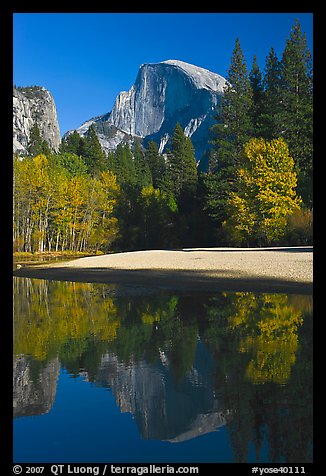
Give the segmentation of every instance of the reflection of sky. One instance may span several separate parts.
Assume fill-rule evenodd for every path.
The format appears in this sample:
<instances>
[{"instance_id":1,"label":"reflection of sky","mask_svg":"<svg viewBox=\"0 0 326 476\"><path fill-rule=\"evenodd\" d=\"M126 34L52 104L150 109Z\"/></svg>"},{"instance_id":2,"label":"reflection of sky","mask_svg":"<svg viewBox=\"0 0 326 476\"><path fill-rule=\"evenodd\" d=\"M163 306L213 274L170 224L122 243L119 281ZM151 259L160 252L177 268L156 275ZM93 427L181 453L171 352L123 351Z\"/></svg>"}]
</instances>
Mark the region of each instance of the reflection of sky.
<instances>
[{"instance_id":1,"label":"reflection of sky","mask_svg":"<svg viewBox=\"0 0 326 476\"><path fill-rule=\"evenodd\" d=\"M233 462L233 457L227 433L224 427L217 431L200 437L176 444L154 440L145 440L140 437L134 418L130 413L121 413L112 392L85 381L80 377L72 378L65 372L61 370L59 378L55 402L51 412L45 415L20 418L14 422L15 447L14 460L16 462L98 462L146 462L144 455L148 458L147 462L219 462Z\"/></svg>"}]
</instances>

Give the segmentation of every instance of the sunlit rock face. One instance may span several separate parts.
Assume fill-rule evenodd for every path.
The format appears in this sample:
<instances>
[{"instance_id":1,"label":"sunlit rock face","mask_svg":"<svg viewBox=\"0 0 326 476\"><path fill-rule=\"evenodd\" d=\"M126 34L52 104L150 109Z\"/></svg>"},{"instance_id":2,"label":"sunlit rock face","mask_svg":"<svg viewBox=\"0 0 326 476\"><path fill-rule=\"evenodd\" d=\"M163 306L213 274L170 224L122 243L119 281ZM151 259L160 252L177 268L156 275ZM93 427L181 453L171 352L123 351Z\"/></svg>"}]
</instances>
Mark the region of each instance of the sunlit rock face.
<instances>
[{"instance_id":1,"label":"sunlit rock face","mask_svg":"<svg viewBox=\"0 0 326 476\"><path fill-rule=\"evenodd\" d=\"M160 63L146 64L141 65L135 82L128 92L122 91L116 99L111 112L87 121L77 130L81 135L85 134L91 124L94 125L103 148L107 151L114 149L121 142L132 142L136 136L142 140L145 146L149 140L155 140L159 145L160 152L164 151L172 134L177 122L181 124L187 136L191 137L194 146L197 160L201 157L207 144L209 128L214 122L213 116L215 108L223 92L226 81L222 76L197 66L176 60L168 60Z\"/></svg>"},{"instance_id":2,"label":"sunlit rock face","mask_svg":"<svg viewBox=\"0 0 326 476\"><path fill-rule=\"evenodd\" d=\"M36 124L40 131L41 137L47 141L51 149L57 151L60 144L60 133L55 102L50 92L44 88L33 86L35 87L18 88L20 89L13 88L13 150L14 154L26 153L32 127Z\"/></svg>"}]
</instances>

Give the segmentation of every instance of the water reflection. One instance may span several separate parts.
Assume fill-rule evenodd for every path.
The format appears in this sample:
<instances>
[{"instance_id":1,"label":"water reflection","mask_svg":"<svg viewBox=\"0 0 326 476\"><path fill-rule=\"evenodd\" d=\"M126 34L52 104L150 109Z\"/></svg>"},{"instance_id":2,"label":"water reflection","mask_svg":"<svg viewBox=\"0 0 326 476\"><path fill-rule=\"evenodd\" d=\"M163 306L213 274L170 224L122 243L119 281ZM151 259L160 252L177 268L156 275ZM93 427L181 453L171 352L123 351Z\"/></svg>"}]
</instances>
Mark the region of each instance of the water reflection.
<instances>
[{"instance_id":1,"label":"water reflection","mask_svg":"<svg viewBox=\"0 0 326 476\"><path fill-rule=\"evenodd\" d=\"M58 376L59 376L60 364L58 358L52 359L42 364L32 359L21 356L14 358L14 366L13 373L14 377L13 384L13 413L14 417L22 416L37 415L47 413L51 410L55 399Z\"/></svg>"},{"instance_id":2,"label":"water reflection","mask_svg":"<svg viewBox=\"0 0 326 476\"><path fill-rule=\"evenodd\" d=\"M312 456L312 296L242 293L192 294L148 293L101 284L73 283L14 278L15 291L14 298L14 416L37 415L50 412L54 402L60 366L74 376L83 376L84 380L111 390L121 412L133 413L141 438L179 443L216 431L220 426L227 429L235 462L247 461L249 446L254 446L258 462L262 444L268 442L270 462L309 462Z\"/></svg>"},{"instance_id":3,"label":"water reflection","mask_svg":"<svg viewBox=\"0 0 326 476\"><path fill-rule=\"evenodd\" d=\"M96 379L96 384L111 388L122 412L129 412L133 414L142 437L148 439L167 440L173 442L184 441L212 431L225 424L228 412L224 412L215 395L214 389L211 384L211 374L213 370L213 361L204 346L198 343L196 354L192 367L179 384L175 382L169 370L168 356L161 350L161 358L155 364L149 365L145 360L125 366L121 365L115 354L106 354L103 358ZM203 363L208 364L203 369Z\"/></svg>"}]
</instances>

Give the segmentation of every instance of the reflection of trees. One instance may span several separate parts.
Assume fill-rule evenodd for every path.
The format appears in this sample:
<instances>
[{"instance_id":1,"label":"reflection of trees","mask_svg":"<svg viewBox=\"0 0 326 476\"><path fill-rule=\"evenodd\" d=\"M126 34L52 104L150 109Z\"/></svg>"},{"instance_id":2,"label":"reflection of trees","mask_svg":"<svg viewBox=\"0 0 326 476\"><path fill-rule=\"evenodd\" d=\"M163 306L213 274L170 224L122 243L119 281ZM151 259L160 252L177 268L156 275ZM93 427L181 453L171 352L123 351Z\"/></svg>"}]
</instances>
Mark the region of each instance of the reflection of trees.
<instances>
[{"instance_id":1,"label":"reflection of trees","mask_svg":"<svg viewBox=\"0 0 326 476\"><path fill-rule=\"evenodd\" d=\"M246 372L246 377L254 383L264 383L271 381L282 384L286 383L290 376L291 368L295 362L298 343L298 329L303 323L302 311L288 303L288 296L280 294L267 294L255 295L251 293L236 293L232 313L229 319L229 325L232 330L236 330L240 337L239 348L240 353L249 353L251 357Z\"/></svg>"},{"instance_id":2,"label":"reflection of trees","mask_svg":"<svg viewBox=\"0 0 326 476\"><path fill-rule=\"evenodd\" d=\"M220 326L209 326L205 332L207 343L220 365L216 372L216 389L223 389L224 407L233 409L233 418L228 426L236 462L247 461L250 442L254 445L258 461L264 439L269 444L269 461L276 462L283 461L290 462L307 461L311 460L312 424L312 329L312 298L308 296L262 295L254 295L250 293L223 294L226 305L222 306L221 297L215 298L215 306L207 305L207 314L210 321L218 322Z\"/></svg>"},{"instance_id":3,"label":"reflection of trees","mask_svg":"<svg viewBox=\"0 0 326 476\"><path fill-rule=\"evenodd\" d=\"M108 285L46 281L15 278L14 325L14 349L16 355L29 355L43 364L59 355L62 364L70 373L78 375L81 369L87 373L88 381L96 381L104 355L116 356L118 362L161 365L165 358L168 372L179 387L187 378L191 378L198 348L198 339L205 346L215 367L210 373L215 394L220 407L231 411L232 419L228 425L235 461L242 462L248 460L249 448L253 445L258 459L263 453L266 460L266 444L269 448L268 460L290 462L307 461L311 458L312 424L312 357L311 353L312 299L308 296L288 296L279 294L221 293L214 295L184 295L152 294L137 296L123 294Z\"/></svg>"},{"instance_id":4,"label":"reflection of trees","mask_svg":"<svg viewBox=\"0 0 326 476\"><path fill-rule=\"evenodd\" d=\"M16 291L14 301L14 350L15 354L31 355L35 358L41 360L46 359L53 355L57 355L61 351L66 355L71 357L80 355L87 347L87 340L94 335L100 340L109 341L115 338L119 324L112 299L108 298L103 299L102 290L86 283L51 282L26 278L22 279L15 279Z\"/></svg>"},{"instance_id":5,"label":"reflection of trees","mask_svg":"<svg viewBox=\"0 0 326 476\"><path fill-rule=\"evenodd\" d=\"M295 363L299 342L298 332L304 321L303 310L311 312L311 300L309 296L301 296L297 299L293 296L278 294L228 293L224 293L222 297L214 298L206 308L209 324L205 330L205 337L210 341L214 340L214 348L223 345L223 339L227 339L227 352L231 350L240 353L239 360L246 363L245 377L250 381L256 384L263 384L270 382L284 384L290 379L291 369ZM211 325L218 320L219 326Z\"/></svg>"},{"instance_id":6,"label":"reflection of trees","mask_svg":"<svg viewBox=\"0 0 326 476\"><path fill-rule=\"evenodd\" d=\"M158 360L162 351L169 351L169 357L170 369L177 381L182 381L186 372L190 370L194 360L198 331L198 325L195 319L190 318L189 314L185 314L182 309L183 298L161 296L162 297L153 296L130 298L116 299L117 313L125 323L119 327L116 341L113 346L119 358L124 361L132 359L139 359L145 357L148 361L153 363ZM124 312L127 307L128 311Z\"/></svg>"}]
</instances>

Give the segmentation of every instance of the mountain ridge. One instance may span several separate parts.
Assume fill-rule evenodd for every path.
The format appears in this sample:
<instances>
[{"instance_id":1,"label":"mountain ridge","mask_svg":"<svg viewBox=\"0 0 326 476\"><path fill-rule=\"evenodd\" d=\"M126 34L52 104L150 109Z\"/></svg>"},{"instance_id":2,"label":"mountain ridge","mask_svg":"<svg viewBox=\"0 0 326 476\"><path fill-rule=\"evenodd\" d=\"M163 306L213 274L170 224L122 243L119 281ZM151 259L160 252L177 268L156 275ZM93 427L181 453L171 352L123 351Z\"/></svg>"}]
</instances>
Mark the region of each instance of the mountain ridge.
<instances>
[{"instance_id":1,"label":"mountain ridge","mask_svg":"<svg viewBox=\"0 0 326 476\"><path fill-rule=\"evenodd\" d=\"M209 129L214 122L213 115L218 102L223 94L226 80L220 75L198 66L178 60L166 60L158 63L145 63L140 66L134 83L128 91L121 91L118 95L110 112L87 120L76 130L83 137L89 128L93 124L103 149L107 152L114 150L119 143L124 142L132 144L135 138L142 139L145 146L151 139L158 143L160 152L164 152L177 122L181 124L187 136L191 137L195 150L196 161L199 161L207 148ZM66 132L65 137L74 131Z\"/></svg>"}]
</instances>

